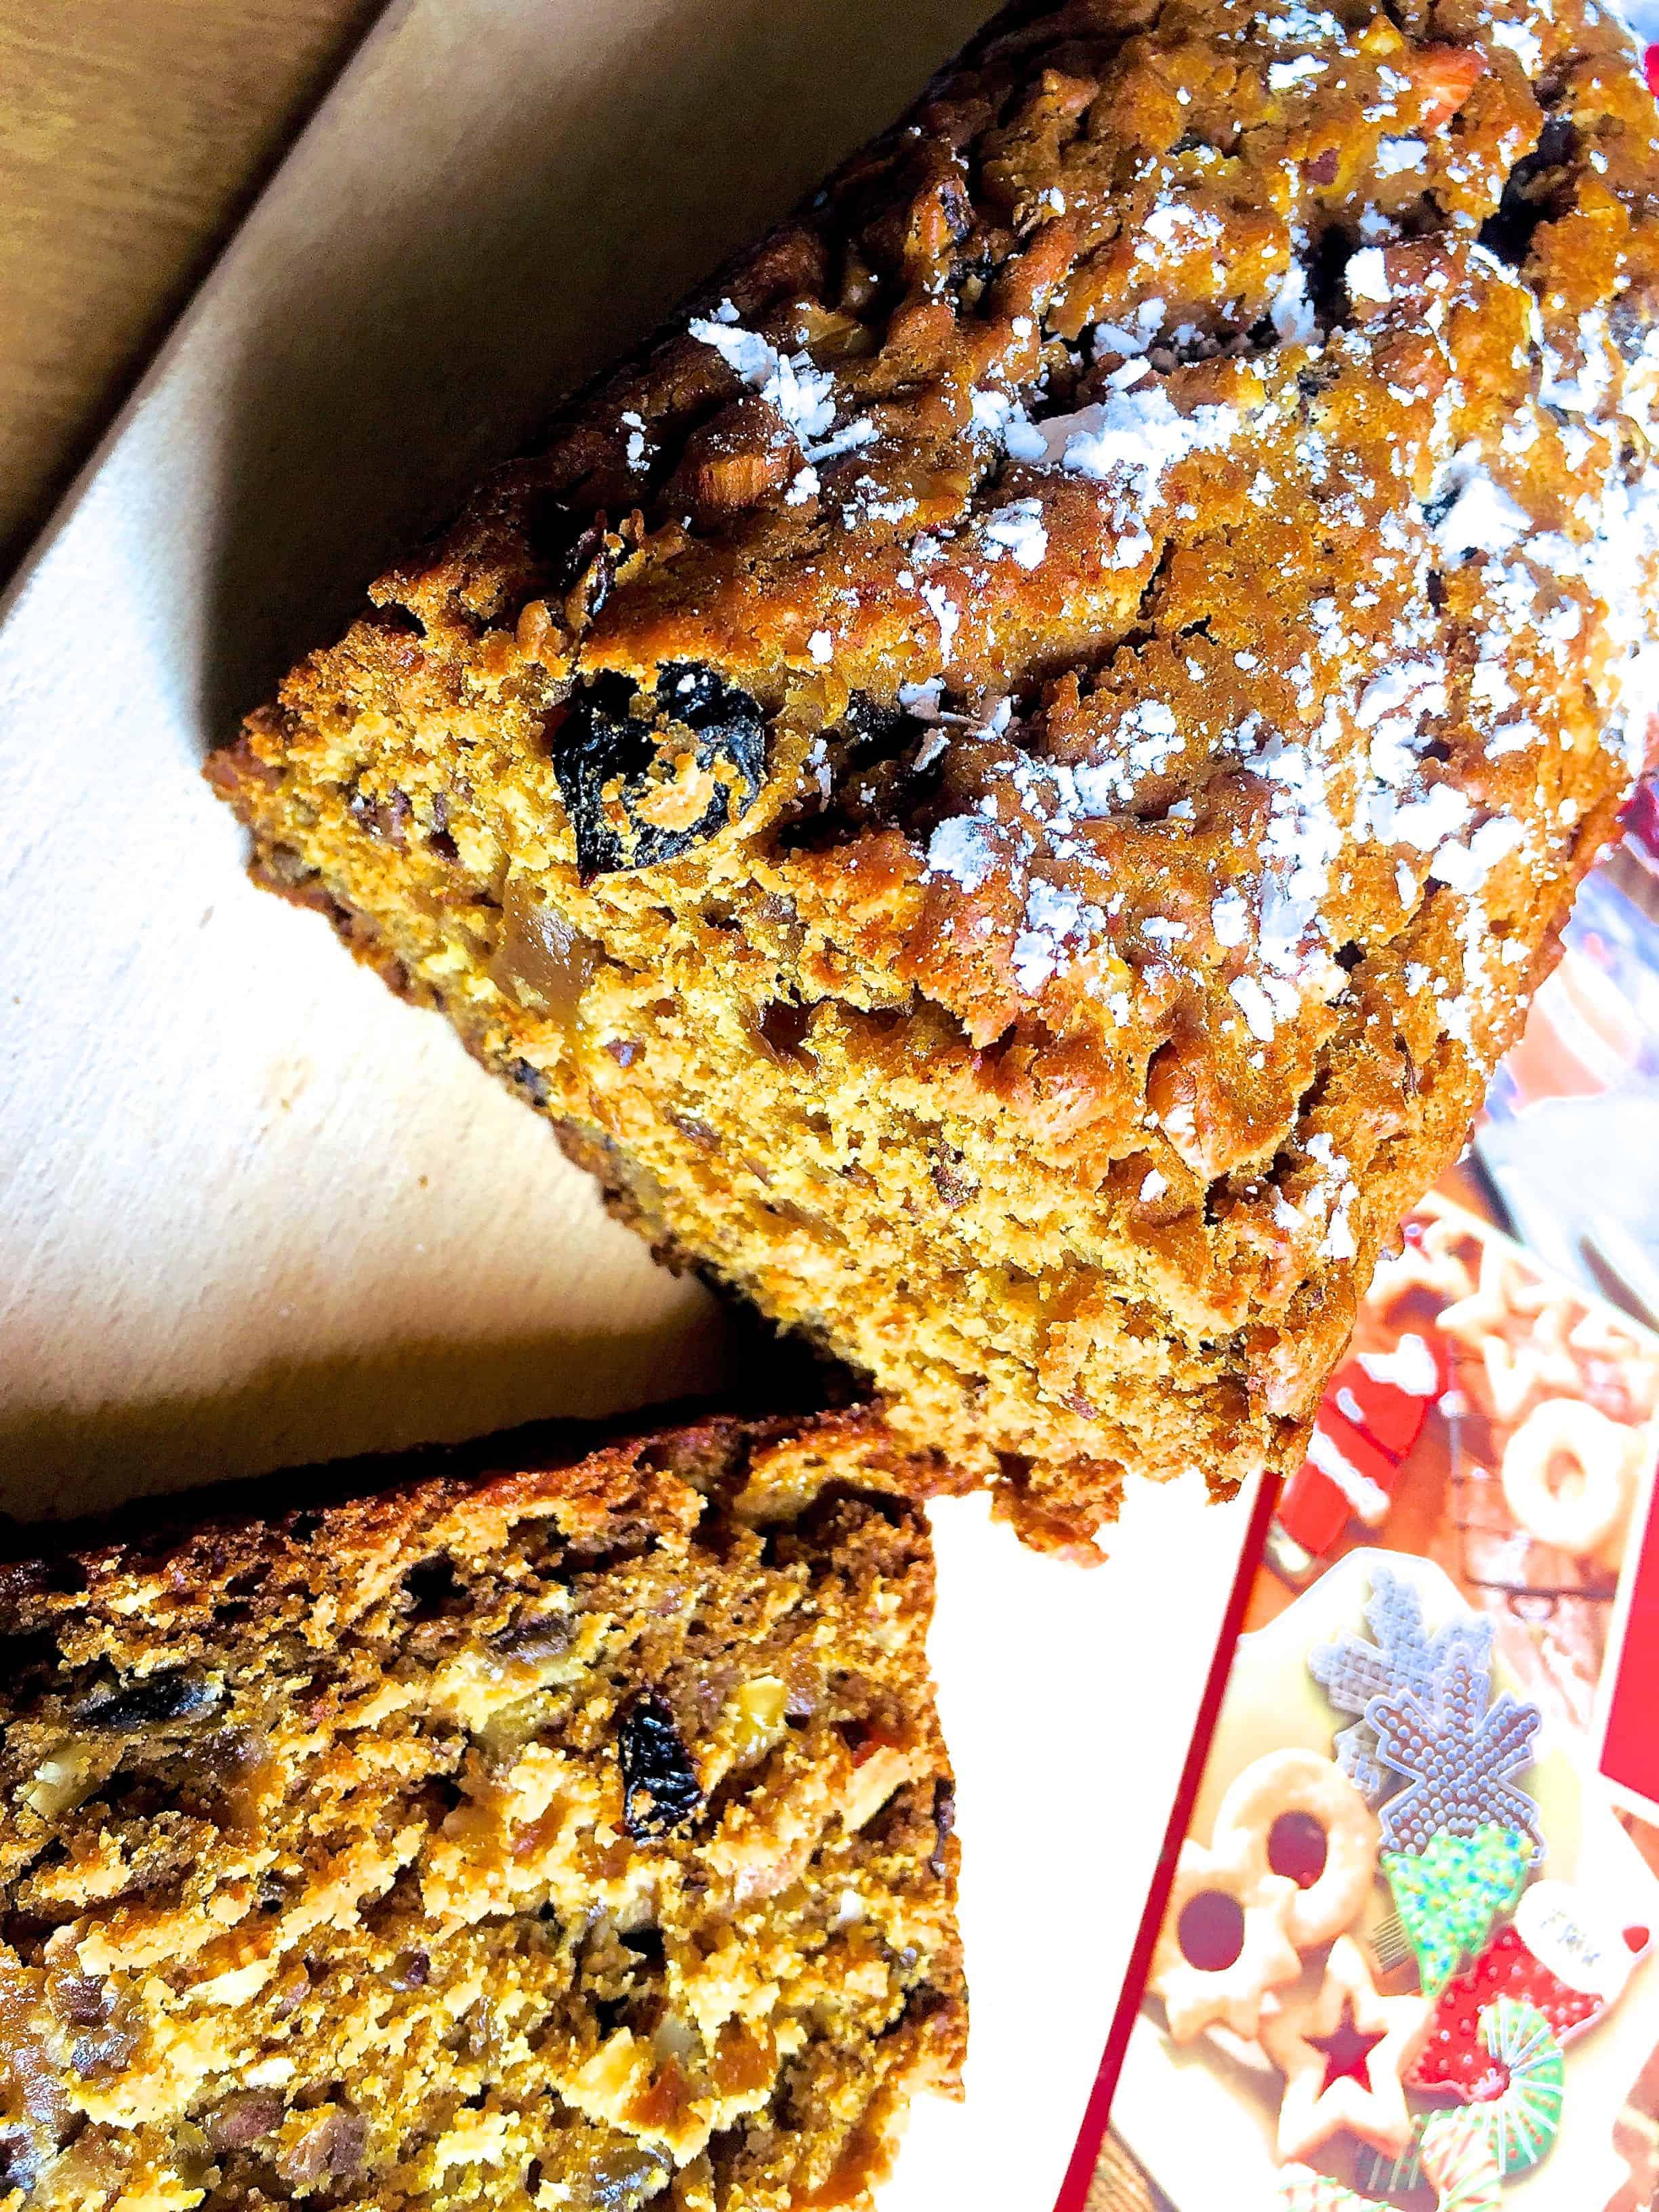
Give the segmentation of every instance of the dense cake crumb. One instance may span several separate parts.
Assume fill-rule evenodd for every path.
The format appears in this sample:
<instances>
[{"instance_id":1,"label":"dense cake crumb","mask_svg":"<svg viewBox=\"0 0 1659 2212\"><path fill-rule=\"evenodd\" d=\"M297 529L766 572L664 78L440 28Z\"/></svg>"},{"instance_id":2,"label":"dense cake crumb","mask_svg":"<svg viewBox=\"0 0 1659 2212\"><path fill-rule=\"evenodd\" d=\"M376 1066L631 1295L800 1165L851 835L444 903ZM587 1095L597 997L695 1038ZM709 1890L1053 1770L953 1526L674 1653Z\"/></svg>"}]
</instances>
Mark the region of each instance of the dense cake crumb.
<instances>
[{"instance_id":1,"label":"dense cake crumb","mask_svg":"<svg viewBox=\"0 0 1659 2212\"><path fill-rule=\"evenodd\" d=\"M1291 1466L1380 1248L1460 1141L1647 743L1656 661L1641 607L1655 587L1656 113L1626 33L1594 0L1257 8L1243 0L1073 0L1009 10L884 136L479 495L450 536L374 586L375 611L300 667L210 771L253 830L260 878L323 910L403 990L444 1007L474 1050L544 1111L658 1246L708 1267L876 1378L898 1420L976 1466L1035 1540L1087 1543L1131 1470L1231 1487L1258 1465Z\"/></svg>"},{"instance_id":2,"label":"dense cake crumb","mask_svg":"<svg viewBox=\"0 0 1659 2212\"><path fill-rule=\"evenodd\" d=\"M918 1494L933 1478L863 1415L807 1422L712 1419L554 1464L511 1455L502 1474L429 1473L369 1496L128 1537L92 1535L0 1570L0 2203L13 2212L252 2212L292 2204L404 2212L496 2206L548 2212L777 2212L793 2205L867 2207L913 2090L955 2090L964 2034L949 1776L923 1656L933 1569Z\"/></svg>"}]
</instances>

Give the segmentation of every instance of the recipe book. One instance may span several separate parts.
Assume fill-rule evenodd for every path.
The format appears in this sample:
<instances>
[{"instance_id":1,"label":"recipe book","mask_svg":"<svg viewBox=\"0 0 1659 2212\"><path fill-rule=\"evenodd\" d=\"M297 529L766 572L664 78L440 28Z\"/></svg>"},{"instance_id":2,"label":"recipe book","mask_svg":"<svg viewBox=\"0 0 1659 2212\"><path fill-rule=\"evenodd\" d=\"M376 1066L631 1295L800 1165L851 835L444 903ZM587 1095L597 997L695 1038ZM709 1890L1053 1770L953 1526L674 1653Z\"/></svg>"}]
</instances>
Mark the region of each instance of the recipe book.
<instances>
[{"instance_id":1,"label":"recipe book","mask_svg":"<svg viewBox=\"0 0 1659 2212\"><path fill-rule=\"evenodd\" d=\"M1382 1265L1323 1403L1306 1462L1276 1502L1159 1920L1111 2110L1112 2126L1176 2212L1205 2212L1222 2202L1279 2212L1318 2205L1434 2203L1436 2133L1491 2172L1455 2203L1514 2204L1517 2212L1637 2212L1659 2179L1659 1777L1655 1769L1659 1553L1652 1534L1659 1430L1659 1337L1437 1194L1408 1216L1401 1255ZM1066 2206L1085 2203L1091 2142ZM1313 2174L1355 2197L1317 2196Z\"/></svg>"}]
</instances>

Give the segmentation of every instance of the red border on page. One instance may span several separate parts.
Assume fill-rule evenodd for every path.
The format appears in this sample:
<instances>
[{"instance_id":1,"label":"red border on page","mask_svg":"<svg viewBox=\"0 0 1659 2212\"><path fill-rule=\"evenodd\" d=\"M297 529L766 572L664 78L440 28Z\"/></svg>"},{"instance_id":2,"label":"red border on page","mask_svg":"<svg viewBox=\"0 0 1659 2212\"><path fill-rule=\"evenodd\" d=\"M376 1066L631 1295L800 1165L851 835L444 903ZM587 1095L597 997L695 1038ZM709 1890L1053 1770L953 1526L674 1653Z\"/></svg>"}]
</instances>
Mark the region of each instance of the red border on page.
<instances>
[{"instance_id":1,"label":"red border on page","mask_svg":"<svg viewBox=\"0 0 1659 2212\"><path fill-rule=\"evenodd\" d=\"M1632 1530L1630 1553L1620 1583L1597 1703L1595 1765L1611 1796L1626 1809L1650 1821L1659 1822L1659 1478L1650 1473Z\"/></svg>"},{"instance_id":2,"label":"red border on page","mask_svg":"<svg viewBox=\"0 0 1659 2212\"><path fill-rule=\"evenodd\" d=\"M1262 1558L1267 1529L1283 1485L1276 1480L1266 1480L1254 1506L1158 1863L1077 2142L1053 2212L1082 2212L1108 2125L1111 2102L1174 1876L1176 1862L1206 1763L1251 1589Z\"/></svg>"}]
</instances>

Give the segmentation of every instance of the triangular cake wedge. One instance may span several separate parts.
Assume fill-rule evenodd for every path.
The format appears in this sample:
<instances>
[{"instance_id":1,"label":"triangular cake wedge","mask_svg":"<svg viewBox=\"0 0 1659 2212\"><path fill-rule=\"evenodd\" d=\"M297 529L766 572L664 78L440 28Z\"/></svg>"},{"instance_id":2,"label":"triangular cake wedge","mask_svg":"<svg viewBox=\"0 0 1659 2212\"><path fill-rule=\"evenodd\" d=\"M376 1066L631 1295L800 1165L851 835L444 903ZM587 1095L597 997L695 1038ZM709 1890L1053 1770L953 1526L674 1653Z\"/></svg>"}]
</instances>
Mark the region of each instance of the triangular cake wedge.
<instances>
[{"instance_id":1,"label":"triangular cake wedge","mask_svg":"<svg viewBox=\"0 0 1659 2212\"><path fill-rule=\"evenodd\" d=\"M895 1420L975 1467L1032 1540L1086 1547L1131 1472L1231 1489L1257 1467L1291 1468L1380 1249L1459 1145L1637 768L1649 726L1656 514L1648 463L1659 235L1654 105L1612 11L1594 4L1314 9L1077 0L1012 9L939 76L916 108L555 424L541 453L490 481L450 534L379 580L364 618L300 666L209 772L252 828L261 880L320 909L400 990L444 1009L475 1053L544 1112L658 1249L711 1272L875 1379Z\"/></svg>"},{"instance_id":2,"label":"triangular cake wedge","mask_svg":"<svg viewBox=\"0 0 1659 2212\"><path fill-rule=\"evenodd\" d=\"M951 1786L924 1652L933 1566L918 1491L933 1478L864 1415L708 1420L575 1455L508 1436L478 1455L375 1468L369 1493L258 1510L220 1494L211 1518L74 1537L0 1567L0 2197L32 2212L269 2212L290 2204L368 2212L777 2212L798 2205L870 2208L913 2093L956 2092L965 2031Z\"/></svg>"}]
</instances>

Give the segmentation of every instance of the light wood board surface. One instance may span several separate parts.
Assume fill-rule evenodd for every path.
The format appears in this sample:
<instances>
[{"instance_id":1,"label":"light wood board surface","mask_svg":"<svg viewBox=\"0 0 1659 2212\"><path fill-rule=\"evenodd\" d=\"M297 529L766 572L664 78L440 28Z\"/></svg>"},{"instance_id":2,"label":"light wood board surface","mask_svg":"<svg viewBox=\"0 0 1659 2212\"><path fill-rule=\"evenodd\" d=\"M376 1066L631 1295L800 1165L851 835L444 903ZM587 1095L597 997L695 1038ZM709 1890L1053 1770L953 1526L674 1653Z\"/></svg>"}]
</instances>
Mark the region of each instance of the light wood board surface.
<instances>
[{"instance_id":1,"label":"light wood board surface","mask_svg":"<svg viewBox=\"0 0 1659 2212\"><path fill-rule=\"evenodd\" d=\"M72 1510L133 1490L482 1430L537 1414L593 1414L721 1382L720 1337L704 1293L655 1269L523 1109L470 1068L452 1037L343 961L324 927L246 889L239 832L198 780L199 761L301 649L334 630L381 563L532 428L556 398L660 319L687 286L787 208L842 153L882 125L975 22L978 0L927 0L895 12L858 0L619 0L599 13L568 0L395 0L161 351L105 459L24 581L0 638L0 805L15 825L0 872L11 931L0 1044L0 1453L11 1510Z\"/></svg>"},{"instance_id":2,"label":"light wood board surface","mask_svg":"<svg viewBox=\"0 0 1659 2212\"><path fill-rule=\"evenodd\" d=\"M191 290L380 6L382 0L0 0L0 579L8 573L70 475L88 453Z\"/></svg>"}]
</instances>

